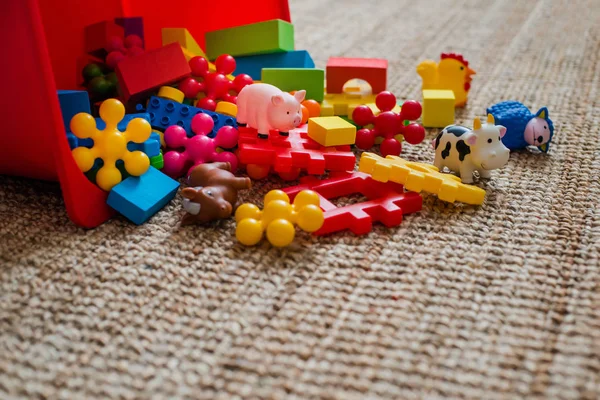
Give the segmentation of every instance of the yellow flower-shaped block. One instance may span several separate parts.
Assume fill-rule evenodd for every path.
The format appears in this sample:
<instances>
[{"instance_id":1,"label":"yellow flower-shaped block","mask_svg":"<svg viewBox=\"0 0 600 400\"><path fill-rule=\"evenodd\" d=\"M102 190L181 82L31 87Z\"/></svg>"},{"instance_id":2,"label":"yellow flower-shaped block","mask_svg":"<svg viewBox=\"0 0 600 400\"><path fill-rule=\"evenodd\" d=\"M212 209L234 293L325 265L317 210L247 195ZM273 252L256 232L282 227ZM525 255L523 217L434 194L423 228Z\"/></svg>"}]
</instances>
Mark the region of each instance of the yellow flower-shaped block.
<instances>
[{"instance_id":1,"label":"yellow flower-shaped block","mask_svg":"<svg viewBox=\"0 0 600 400\"><path fill-rule=\"evenodd\" d=\"M254 204L246 203L237 208L235 215L237 224L236 237L242 244L250 246L257 244L262 238L265 231L268 240L273 246L280 247L288 246L293 240L295 236L294 224L298 225L301 229L307 232L314 232L321 228L324 222L324 215L319 206L320 202L318 194L310 190L304 190L297 194L292 205L287 194L280 190L273 190L265 195L263 212Z\"/></svg>"},{"instance_id":2,"label":"yellow flower-shaped block","mask_svg":"<svg viewBox=\"0 0 600 400\"><path fill-rule=\"evenodd\" d=\"M72 150L72 154L79 168L84 172L89 171L97 158L102 159L104 164L96 174L96 182L101 189L109 191L122 180L122 176L116 165L117 160L123 160L126 171L133 176L139 176L145 173L151 164L147 155L140 151L130 152L127 148L127 142L143 143L149 138L152 130L149 122L142 118L135 118L129 122L124 132L119 131L117 125L125 117L125 109L122 103L115 99L108 99L102 103L99 110L101 119L105 122L106 126L104 130L97 129L96 122L92 115L85 113L76 114L71 120L70 125L71 132L80 139L91 138L95 142L92 148L79 147Z\"/></svg>"},{"instance_id":3,"label":"yellow flower-shaped block","mask_svg":"<svg viewBox=\"0 0 600 400\"><path fill-rule=\"evenodd\" d=\"M388 156L384 158L372 153L365 152L360 156L359 171L370 174L374 180L382 182L392 181L403 185L406 190L417 192L423 191L437 195L439 199L452 203L456 201L476 205L482 204L485 197L485 190L472 185L463 184L458 176L439 172L438 168L429 164L410 162L396 156Z\"/></svg>"}]
</instances>

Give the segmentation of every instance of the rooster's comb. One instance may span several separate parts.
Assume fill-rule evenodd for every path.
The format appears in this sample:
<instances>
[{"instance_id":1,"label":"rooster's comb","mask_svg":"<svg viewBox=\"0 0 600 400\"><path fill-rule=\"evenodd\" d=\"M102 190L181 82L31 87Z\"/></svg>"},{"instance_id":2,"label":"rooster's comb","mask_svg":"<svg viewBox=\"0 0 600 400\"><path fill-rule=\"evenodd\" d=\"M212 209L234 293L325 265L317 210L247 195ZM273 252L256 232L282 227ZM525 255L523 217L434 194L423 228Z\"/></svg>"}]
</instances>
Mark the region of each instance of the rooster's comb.
<instances>
[{"instance_id":1,"label":"rooster's comb","mask_svg":"<svg viewBox=\"0 0 600 400\"><path fill-rule=\"evenodd\" d=\"M442 53L441 55L441 59L445 59L449 58L450 59L454 59L460 62L466 66L467 68L468 66L468 61L466 61L462 55L455 53Z\"/></svg>"}]
</instances>

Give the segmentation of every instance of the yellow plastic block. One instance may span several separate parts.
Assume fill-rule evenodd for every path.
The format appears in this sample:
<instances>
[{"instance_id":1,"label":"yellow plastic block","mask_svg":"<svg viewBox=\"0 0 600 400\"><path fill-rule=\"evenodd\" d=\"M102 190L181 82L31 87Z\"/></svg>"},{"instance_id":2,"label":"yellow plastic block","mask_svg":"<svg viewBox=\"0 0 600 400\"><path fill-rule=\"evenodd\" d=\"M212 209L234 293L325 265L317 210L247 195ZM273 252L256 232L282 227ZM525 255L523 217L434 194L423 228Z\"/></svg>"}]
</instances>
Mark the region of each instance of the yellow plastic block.
<instances>
[{"instance_id":1,"label":"yellow plastic block","mask_svg":"<svg viewBox=\"0 0 600 400\"><path fill-rule=\"evenodd\" d=\"M375 95L364 95L357 93L353 93L331 94L325 93L324 99L321 104L321 116L337 115L338 116L351 116L353 111L357 106L375 102Z\"/></svg>"},{"instance_id":2,"label":"yellow plastic block","mask_svg":"<svg viewBox=\"0 0 600 400\"><path fill-rule=\"evenodd\" d=\"M455 96L453 90L423 90L423 102L422 121L424 127L433 127L442 128L454 124L455 108Z\"/></svg>"},{"instance_id":3,"label":"yellow plastic block","mask_svg":"<svg viewBox=\"0 0 600 400\"><path fill-rule=\"evenodd\" d=\"M396 156L388 156L384 158L372 153L363 152L359 164L359 171L370 174L374 180L382 182L392 181L403 185L406 190L417 192L423 191L437 195L440 200L453 203L457 201L469 204L478 205L483 203L485 196L485 191L478 187L462 183L460 178L454 175L442 173L434 166L429 164L410 162Z\"/></svg>"},{"instance_id":4,"label":"yellow plastic block","mask_svg":"<svg viewBox=\"0 0 600 400\"><path fill-rule=\"evenodd\" d=\"M356 127L350 123L337 116L331 116L327 117L320 117L310 118L308 121L308 136L323 146L329 147L330 146L351 145L355 143L356 133Z\"/></svg>"},{"instance_id":5,"label":"yellow plastic block","mask_svg":"<svg viewBox=\"0 0 600 400\"><path fill-rule=\"evenodd\" d=\"M163 46L172 43L176 42L180 44L184 50L188 50L189 54L194 54L194 56L201 56L207 58L205 53L190 33L184 28L162 28L162 42Z\"/></svg>"},{"instance_id":6,"label":"yellow plastic block","mask_svg":"<svg viewBox=\"0 0 600 400\"><path fill-rule=\"evenodd\" d=\"M235 117L237 116L237 105L229 102L222 101L218 103L217 103L216 107L215 112Z\"/></svg>"}]
</instances>

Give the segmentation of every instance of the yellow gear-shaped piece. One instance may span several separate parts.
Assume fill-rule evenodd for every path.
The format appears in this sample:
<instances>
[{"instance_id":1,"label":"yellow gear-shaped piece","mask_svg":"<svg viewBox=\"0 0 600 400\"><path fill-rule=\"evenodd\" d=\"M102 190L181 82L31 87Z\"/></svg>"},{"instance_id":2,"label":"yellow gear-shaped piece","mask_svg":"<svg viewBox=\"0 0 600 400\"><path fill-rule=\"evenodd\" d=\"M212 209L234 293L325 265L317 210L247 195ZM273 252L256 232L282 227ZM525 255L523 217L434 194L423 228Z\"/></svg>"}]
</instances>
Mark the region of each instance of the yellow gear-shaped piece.
<instances>
[{"instance_id":1,"label":"yellow gear-shaped piece","mask_svg":"<svg viewBox=\"0 0 600 400\"><path fill-rule=\"evenodd\" d=\"M135 118L129 122L124 132L119 131L117 125L125 117L125 109L122 103L115 99L109 99L100 104L100 116L106 125L104 130L97 129L96 122L92 115L85 113L76 114L71 120L70 125L71 132L80 139L91 138L95 142L92 148L79 147L72 150L72 154L76 163L83 172L89 171L97 158L102 159L104 164L99 170L96 176L97 185L105 191L109 191L122 180L122 176L116 165L117 160L123 160L126 171L133 176L139 176L145 173L151 164L147 155L140 151L130 152L127 148L127 142L142 143L149 139L152 130L149 122L142 118Z\"/></svg>"},{"instance_id":2,"label":"yellow gear-shaped piece","mask_svg":"<svg viewBox=\"0 0 600 400\"><path fill-rule=\"evenodd\" d=\"M318 194L310 190L304 190L297 194L292 205L287 194L280 190L271 190L265 197L264 202L265 206L263 212L254 204L247 203L240 206L236 211L235 216L237 224L236 237L242 244L250 246L257 244L262 238L265 232L268 240L273 246L280 247L289 246L295 237L295 230L294 225L296 224L303 230L307 232L314 232L321 228L324 222L323 211L319 208L320 200Z\"/></svg>"},{"instance_id":3,"label":"yellow gear-shaped piece","mask_svg":"<svg viewBox=\"0 0 600 400\"><path fill-rule=\"evenodd\" d=\"M388 156L384 158L372 153L363 152L359 164L359 171L370 174L374 180L382 182L392 181L403 185L406 190L417 192L423 191L437 195L439 199L452 203L456 201L476 205L482 204L485 197L485 190L472 185L463 184L460 178L456 176L439 172L438 168L429 164L410 162L396 156Z\"/></svg>"}]
</instances>

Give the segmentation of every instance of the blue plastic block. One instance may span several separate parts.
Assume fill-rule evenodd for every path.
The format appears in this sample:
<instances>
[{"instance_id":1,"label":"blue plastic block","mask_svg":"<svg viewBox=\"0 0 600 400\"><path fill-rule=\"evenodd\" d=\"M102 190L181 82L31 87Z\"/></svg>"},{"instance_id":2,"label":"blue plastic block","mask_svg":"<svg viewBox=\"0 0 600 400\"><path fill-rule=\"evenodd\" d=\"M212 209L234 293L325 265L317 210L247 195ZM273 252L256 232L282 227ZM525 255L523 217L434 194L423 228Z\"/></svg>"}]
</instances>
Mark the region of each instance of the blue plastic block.
<instances>
[{"instance_id":1,"label":"blue plastic block","mask_svg":"<svg viewBox=\"0 0 600 400\"><path fill-rule=\"evenodd\" d=\"M237 121L233 117L218 113L183 104L170 100L154 96L150 98L147 107L147 111L150 115L150 120L152 128L163 131L168 127L174 125L182 126L186 130L188 138L194 135L191 129L191 120L196 114L203 113L210 115L214 122L214 128L208 136L212 138L216 136L217 131L224 126L234 126L237 130Z\"/></svg>"},{"instance_id":2,"label":"blue plastic block","mask_svg":"<svg viewBox=\"0 0 600 400\"><path fill-rule=\"evenodd\" d=\"M139 177L129 177L114 187L110 192L107 201L108 205L123 215L135 224L139 225L145 222L166 205L170 200L174 198L179 187L179 182L167 176L155 168L151 166L146 173Z\"/></svg>"},{"instance_id":3,"label":"blue plastic block","mask_svg":"<svg viewBox=\"0 0 600 400\"><path fill-rule=\"evenodd\" d=\"M315 64L309 53L305 50L294 50L296 51L283 52L249 56L239 56L235 58L236 64L236 69L233 75L238 75L244 73L249 75L255 80L261 80L261 68L314 68Z\"/></svg>"},{"instance_id":4,"label":"blue plastic block","mask_svg":"<svg viewBox=\"0 0 600 400\"><path fill-rule=\"evenodd\" d=\"M67 131L70 131L70 122L73 116L81 112L91 113L90 103L88 93L85 91L63 90L57 90L64 126Z\"/></svg>"},{"instance_id":5,"label":"blue plastic block","mask_svg":"<svg viewBox=\"0 0 600 400\"><path fill-rule=\"evenodd\" d=\"M69 145L71 150L78 147L85 147L89 148L93 147L94 141L93 143L93 139L89 138L81 139L77 138L74 134L68 131L67 130L66 134Z\"/></svg>"}]
</instances>

